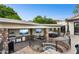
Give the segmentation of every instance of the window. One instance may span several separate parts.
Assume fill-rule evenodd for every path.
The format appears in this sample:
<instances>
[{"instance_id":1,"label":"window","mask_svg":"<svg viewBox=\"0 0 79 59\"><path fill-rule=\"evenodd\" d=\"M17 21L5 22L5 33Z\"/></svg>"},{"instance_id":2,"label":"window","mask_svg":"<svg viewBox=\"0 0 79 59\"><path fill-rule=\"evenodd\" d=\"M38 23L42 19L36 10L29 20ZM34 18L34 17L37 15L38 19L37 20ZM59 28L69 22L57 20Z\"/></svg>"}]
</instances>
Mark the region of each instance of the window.
<instances>
[{"instance_id":1,"label":"window","mask_svg":"<svg viewBox=\"0 0 79 59\"><path fill-rule=\"evenodd\" d=\"M41 33L42 31L42 29L35 29L36 33Z\"/></svg>"},{"instance_id":2,"label":"window","mask_svg":"<svg viewBox=\"0 0 79 59\"><path fill-rule=\"evenodd\" d=\"M21 29L19 33L22 35L28 34L29 30L28 32L28 29L22 29L22 31Z\"/></svg>"},{"instance_id":3,"label":"window","mask_svg":"<svg viewBox=\"0 0 79 59\"><path fill-rule=\"evenodd\" d=\"M74 33L75 35L79 35L79 22L74 22Z\"/></svg>"}]
</instances>

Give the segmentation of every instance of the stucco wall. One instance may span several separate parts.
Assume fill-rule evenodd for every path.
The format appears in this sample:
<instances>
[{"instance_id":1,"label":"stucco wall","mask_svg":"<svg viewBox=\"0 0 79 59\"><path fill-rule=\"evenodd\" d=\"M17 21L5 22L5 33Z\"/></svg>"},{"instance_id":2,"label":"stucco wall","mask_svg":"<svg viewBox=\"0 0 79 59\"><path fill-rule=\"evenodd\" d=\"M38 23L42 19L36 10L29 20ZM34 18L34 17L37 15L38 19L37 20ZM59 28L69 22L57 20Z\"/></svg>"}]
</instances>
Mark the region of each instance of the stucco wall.
<instances>
[{"instance_id":1,"label":"stucco wall","mask_svg":"<svg viewBox=\"0 0 79 59\"><path fill-rule=\"evenodd\" d=\"M57 24L61 24L66 25L67 24L66 21L57 21Z\"/></svg>"},{"instance_id":2,"label":"stucco wall","mask_svg":"<svg viewBox=\"0 0 79 59\"><path fill-rule=\"evenodd\" d=\"M57 24L65 25L65 32L67 32L67 23L64 19L64 21L57 21Z\"/></svg>"},{"instance_id":3,"label":"stucco wall","mask_svg":"<svg viewBox=\"0 0 79 59\"><path fill-rule=\"evenodd\" d=\"M70 35L74 35L74 22L69 22L69 27Z\"/></svg>"}]
</instances>

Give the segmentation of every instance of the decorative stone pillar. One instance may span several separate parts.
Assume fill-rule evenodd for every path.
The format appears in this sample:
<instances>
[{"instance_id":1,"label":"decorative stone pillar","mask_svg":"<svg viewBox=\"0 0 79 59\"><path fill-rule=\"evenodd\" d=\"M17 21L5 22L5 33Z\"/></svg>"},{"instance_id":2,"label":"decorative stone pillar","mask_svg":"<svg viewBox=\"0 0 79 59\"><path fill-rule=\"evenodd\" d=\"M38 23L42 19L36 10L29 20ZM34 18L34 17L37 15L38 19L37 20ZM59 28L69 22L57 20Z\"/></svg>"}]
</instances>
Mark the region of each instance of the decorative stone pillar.
<instances>
[{"instance_id":1,"label":"decorative stone pillar","mask_svg":"<svg viewBox=\"0 0 79 59\"><path fill-rule=\"evenodd\" d=\"M47 42L49 41L49 39L48 28L44 28L44 36Z\"/></svg>"},{"instance_id":2,"label":"decorative stone pillar","mask_svg":"<svg viewBox=\"0 0 79 59\"><path fill-rule=\"evenodd\" d=\"M31 27L29 30L29 35L30 33L29 39L33 39L33 29Z\"/></svg>"},{"instance_id":3,"label":"decorative stone pillar","mask_svg":"<svg viewBox=\"0 0 79 59\"><path fill-rule=\"evenodd\" d=\"M33 32L32 28L28 30L30 31L30 36L34 35L33 34Z\"/></svg>"},{"instance_id":4,"label":"decorative stone pillar","mask_svg":"<svg viewBox=\"0 0 79 59\"><path fill-rule=\"evenodd\" d=\"M3 51L5 51L1 53L8 53L8 29L1 29L2 31L2 37L3 47Z\"/></svg>"},{"instance_id":5,"label":"decorative stone pillar","mask_svg":"<svg viewBox=\"0 0 79 59\"><path fill-rule=\"evenodd\" d=\"M61 30L61 28L58 28L58 33L60 36Z\"/></svg>"}]
</instances>

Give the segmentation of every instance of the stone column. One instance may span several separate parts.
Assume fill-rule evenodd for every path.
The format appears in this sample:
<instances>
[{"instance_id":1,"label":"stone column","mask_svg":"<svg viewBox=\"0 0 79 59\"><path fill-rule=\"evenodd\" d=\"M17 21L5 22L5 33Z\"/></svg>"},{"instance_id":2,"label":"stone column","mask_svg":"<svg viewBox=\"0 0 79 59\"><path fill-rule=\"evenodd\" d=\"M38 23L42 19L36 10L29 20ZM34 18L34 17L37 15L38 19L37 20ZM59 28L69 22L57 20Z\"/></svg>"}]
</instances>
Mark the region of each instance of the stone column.
<instances>
[{"instance_id":1,"label":"stone column","mask_svg":"<svg viewBox=\"0 0 79 59\"><path fill-rule=\"evenodd\" d=\"M30 31L30 36L34 35L33 34L33 32L32 28L28 30Z\"/></svg>"},{"instance_id":2,"label":"stone column","mask_svg":"<svg viewBox=\"0 0 79 59\"><path fill-rule=\"evenodd\" d=\"M3 52L1 53L8 53L8 29L2 29L2 36L3 48Z\"/></svg>"},{"instance_id":3,"label":"stone column","mask_svg":"<svg viewBox=\"0 0 79 59\"><path fill-rule=\"evenodd\" d=\"M60 36L60 29L58 27L58 33Z\"/></svg>"},{"instance_id":4,"label":"stone column","mask_svg":"<svg viewBox=\"0 0 79 59\"><path fill-rule=\"evenodd\" d=\"M33 29L31 28L29 29L30 35L29 39L33 39Z\"/></svg>"},{"instance_id":5,"label":"stone column","mask_svg":"<svg viewBox=\"0 0 79 59\"><path fill-rule=\"evenodd\" d=\"M49 39L48 28L44 28L44 36L47 42L49 41Z\"/></svg>"}]
</instances>

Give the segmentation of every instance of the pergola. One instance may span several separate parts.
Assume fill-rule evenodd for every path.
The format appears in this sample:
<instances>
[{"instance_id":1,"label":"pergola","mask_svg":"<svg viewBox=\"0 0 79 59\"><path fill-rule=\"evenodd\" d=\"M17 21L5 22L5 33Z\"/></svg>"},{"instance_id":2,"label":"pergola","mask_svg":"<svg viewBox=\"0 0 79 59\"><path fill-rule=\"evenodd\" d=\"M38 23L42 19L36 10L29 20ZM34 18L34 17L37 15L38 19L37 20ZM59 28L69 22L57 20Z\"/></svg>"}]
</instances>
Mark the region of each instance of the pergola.
<instances>
[{"instance_id":1,"label":"pergola","mask_svg":"<svg viewBox=\"0 0 79 59\"><path fill-rule=\"evenodd\" d=\"M32 30L32 29L37 28L43 28L44 30L44 37L45 35L47 42L49 40L48 29L49 28L59 28L64 25L56 24L41 24L29 22L23 21L12 19L0 18L0 33L3 35L1 36L3 43L3 49L9 48L7 47L8 45L8 30L11 29L29 29L30 35L31 37L33 35Z\"/></svg>"}]
</instances>

